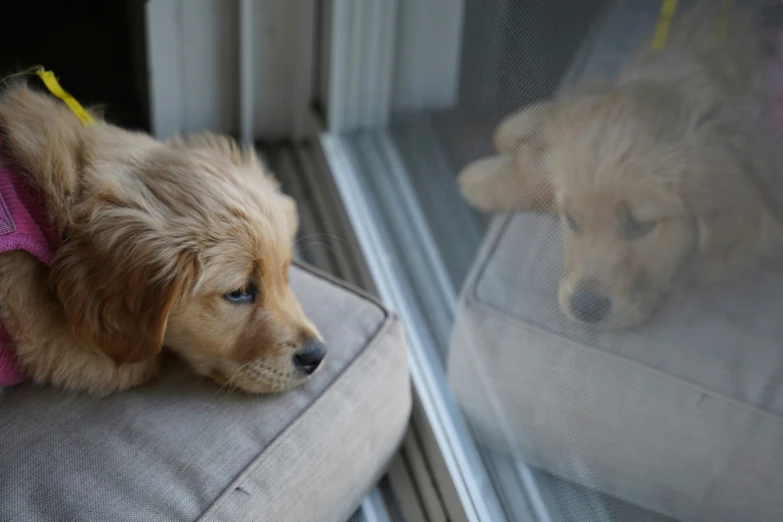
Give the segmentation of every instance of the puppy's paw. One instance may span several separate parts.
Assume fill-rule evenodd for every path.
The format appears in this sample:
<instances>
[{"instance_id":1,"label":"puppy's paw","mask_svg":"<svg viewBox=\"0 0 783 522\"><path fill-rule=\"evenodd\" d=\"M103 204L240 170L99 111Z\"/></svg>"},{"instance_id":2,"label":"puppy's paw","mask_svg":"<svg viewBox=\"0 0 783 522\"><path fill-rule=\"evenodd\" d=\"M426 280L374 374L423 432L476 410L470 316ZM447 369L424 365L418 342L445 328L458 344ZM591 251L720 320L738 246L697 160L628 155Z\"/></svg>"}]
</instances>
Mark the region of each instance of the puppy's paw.
<instances>
[{"instance_id":1,"label":"puppy's paw","mask_svg":"<svg viewBox=\"0 0 783 522\"><path fill-rule=\"evenodd\" d=\"M544 101L535 103L526 107L522 110L507 117L498 126L493 137L493 142L497 151L504 154L514 154L522 142L540 140L540 132L545 122L550 116L554 107L554 102Z\"/></svg>"},{"instance_id":2,"label":"puppy's paw","mask_svg":"<svg viewBox=\"0 0 783 522\"><path fill-rule=\"evenodd\" d=\"M486 212L495 212L509 210L509 190L513 188L508 185L509 177L508 172L510 165L510 158L506 156L497 156L478 160L467 166L459 175L457 181L461 192L466 201L474 208Z\"/></svg>"}]
</instances>

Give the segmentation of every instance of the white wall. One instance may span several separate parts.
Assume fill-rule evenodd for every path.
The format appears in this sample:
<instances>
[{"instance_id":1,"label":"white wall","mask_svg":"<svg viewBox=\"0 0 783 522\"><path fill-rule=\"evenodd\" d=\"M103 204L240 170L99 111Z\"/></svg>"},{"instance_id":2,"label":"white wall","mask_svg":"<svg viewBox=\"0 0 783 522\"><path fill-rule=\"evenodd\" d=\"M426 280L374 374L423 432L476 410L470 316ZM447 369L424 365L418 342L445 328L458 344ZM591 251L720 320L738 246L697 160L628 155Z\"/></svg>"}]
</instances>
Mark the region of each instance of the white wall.
<instances>
[{"instance_id":1,"label":"white wall","mask_svg":"<svg viewBox=\"0 0 783 522\"><path fill-rule=\"evenodd\" d=\"M147 53L150 75L149 80L152 130L157 137L165 137L173 133L205 129L236 134L239 130L239 0L150 0L147 4ZM303 109L312 97L312 57L315 16L315 0L254 0L253 5L253 97L254 125L257 138L273 139L290 136L301 123Z\"/></svg>"},{"instance_id":2,"label":"white wall","mask_svg":"<svg viewBox=\"0 0 783 522\"><path fill-rule=\"evenodd\" d=\"M318 94L322 101L339 109L334 119L343 121L334 128L341 130L369 125L383 125L392 111L446 107L456 102L464 0L328 0L319 4L318 0L251 0L253 14L250 57L253 68L248 84L252 86L251 112L255 139L288 138L301 135L310 104ZM240 0L149 0L146 7L147 52L152 133L158 137L201 129L240 134L240 84ZM337 34L343 47L334 45L334 27L349 28ZM342 61L330 55L338 48L343 55ZM319 28L322 38L315 40Z\"/></svg>"},{"instance_id":3,"label":"white wall","mask_svg":"<svg viewBox=\"0 0 783 522\"><path fill-rule=\"evenodd\" d=\"M399 31L396 48L392 106L392 112L402 112L425 109L436 109L450 107L457 103L458 93L464 7L464 0L399 0Z\"/></svg>"}]
</instances>

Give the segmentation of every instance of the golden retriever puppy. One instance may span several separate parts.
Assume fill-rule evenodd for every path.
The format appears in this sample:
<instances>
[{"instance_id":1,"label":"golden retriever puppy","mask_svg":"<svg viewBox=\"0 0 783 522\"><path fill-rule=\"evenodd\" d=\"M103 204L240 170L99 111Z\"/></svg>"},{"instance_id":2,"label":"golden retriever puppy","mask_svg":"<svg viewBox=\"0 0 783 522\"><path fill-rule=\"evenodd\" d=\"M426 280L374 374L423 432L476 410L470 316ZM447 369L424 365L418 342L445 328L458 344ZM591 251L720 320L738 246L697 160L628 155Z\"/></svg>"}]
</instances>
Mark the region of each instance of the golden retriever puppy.
<instances>
[{"instance_id":1,"label":"golden retriever puppy","mask_svg":"<svg viewBox=\"0 0 783 522\"><path fill-rule=\"evenodd\" d=\"M231 139L208 134L161 143L144 134L126 131L99 120L86 127L58 99L17 84L0 95L0 164L38 194L57 237L62 239L49 266L21 249L0 253L0 321L14 348L18 369L34 382L101 395L137 386L157 374L162 346L168 347L200 374L253 393L279 392L305 382L323 360L326 350L316 327L307 319L287 282L297 221L294 201L276 192L276 183L259 165L252 151L241 151Z\"/></svg>"},{"instance_id":2,"label":"golden retriever puppy","mask_svg":"<svg viewBox=\"0 0 783 522\"><path fill-rule=\"evenodd\" d=\"M605 329L627 328L651 317L667 294L686 277L710 281L733 276L770 253L783 239L778 212L769 190L780 173L779 141L767 116L776 86L766 82L773 58L763 55L759 32L750 17L737 15L720 39L715 37L716 19L710 11L698 10L682 20L662 52L642 52L614 82L581 87L550 100L534 104L502 121L494 137L498 155L473 162L457 179L465 198L473 207L486 211L532 211L556 214L560 219L565 252L564 271L559 286L559 304L564 314L575 321Z\"/></svg>"}]
</instances>

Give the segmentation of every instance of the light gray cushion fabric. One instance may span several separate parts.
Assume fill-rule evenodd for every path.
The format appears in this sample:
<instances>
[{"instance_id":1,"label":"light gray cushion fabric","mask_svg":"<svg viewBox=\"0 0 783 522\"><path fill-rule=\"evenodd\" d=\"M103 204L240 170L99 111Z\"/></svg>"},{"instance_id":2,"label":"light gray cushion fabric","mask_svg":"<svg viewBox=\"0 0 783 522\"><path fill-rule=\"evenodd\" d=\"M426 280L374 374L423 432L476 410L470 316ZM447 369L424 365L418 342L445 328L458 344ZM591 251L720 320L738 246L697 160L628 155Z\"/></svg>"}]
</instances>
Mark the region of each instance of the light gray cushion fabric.
<instances>
[{"instance_id":1,"label":"light gray cushion fabric","mask_svg":"<svg viewBox=\"0 0 783 522\"><path fill-rule=\"evenodd\" d=\"M783 268L772 266L732 284L682 291L654 321L629 331L613 333L595 331L569 323L560 312L555 298L563 257L558 223L552 217L518 215L495 219L461 298L449 361L449 378L469 418L478 425L485 443L509 451L519 451L532 465L655 511L686 521L783 521L783 394L780 389L783 378Z\"/></svg>"},{"instance_id":2,"label":"light gray cushion fabric","mask_svg":"<svg viewBox=\"0 0 783 522\"><path fill-rule=\"evenodd\" d=\"M330 350L324 366L306 386L281 395L264 397L218 391L218 387L177 364L148 386L102 399L85 398L25 385L5 392L0 404L0 520L16 521L207 520L339 521L347 519L379 475L398 445L407 424L411 401L403 330L398 320L372 299L304 269L293 268L291 282L306 311L323 334Z\"/></svg>"}]
</instances>

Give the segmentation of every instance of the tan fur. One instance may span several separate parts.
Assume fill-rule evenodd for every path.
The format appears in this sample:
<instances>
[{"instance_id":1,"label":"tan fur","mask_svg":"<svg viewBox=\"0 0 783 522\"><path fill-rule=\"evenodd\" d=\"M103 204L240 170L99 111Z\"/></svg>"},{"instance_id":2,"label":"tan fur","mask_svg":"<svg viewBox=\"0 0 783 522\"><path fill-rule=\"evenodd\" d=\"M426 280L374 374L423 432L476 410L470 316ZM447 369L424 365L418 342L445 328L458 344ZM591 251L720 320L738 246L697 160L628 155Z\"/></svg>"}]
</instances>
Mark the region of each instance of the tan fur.
<instances>
[{"instance_id":1,"label":"tan fur","mask_svg":"<svg viewBox=\"0 0 783 522\"><path fill-rule=\"evenodd\" d=\"M686 17L673 32L668 47L661 53L642 52L615 82L582 87L514 114L500 125L495 140L499 155L470 164L460 175L459 184L467 201L481 210L551 212L561 216L565 259L558 300L564 313L573 319L571 299L578 286L587 287L611 300L611 312L594 326L609 329L629 327L650 318L666 294L688 277L711 281L736 275L770 253L783 239L777 208L769 195L769 186L779 184L780 146L769 139L770 129L764 117L764 105L769 98L755 26L745 16L736 15L724 39L713 38L715 20L711 13L701 10ZM636 237L629 233L634 223L648 231Z\"/></svg>"},{"instance_id":2,"label":"tan fur","mask_svg":"<svg viewBox=\"0 0 783 522\"><path fill-rule=\"evenodd\" d=\"M50 269L23 251L0 253L0 320L17 344L18 361L33 381L101 395L139 385L156 375L162 346L168 346L199 373L251 392L277 392L305 382L307 377L293 365L293 356L308 340L321 338L289 288L287 272L292 260L292 240L297 227L295 202L276 192L277 182L262 170L252 151L242 151L231 139L207 134L161 143L144 134L128 132L101 121L86 128L57 100L17 84L0 96L0 131L5 136L0 160L22 173L43 194L46 206L64 240ZM222 296L250 283L259 287L258 299L252 304L228 303Z\"/></svg>"}]
</instances>

